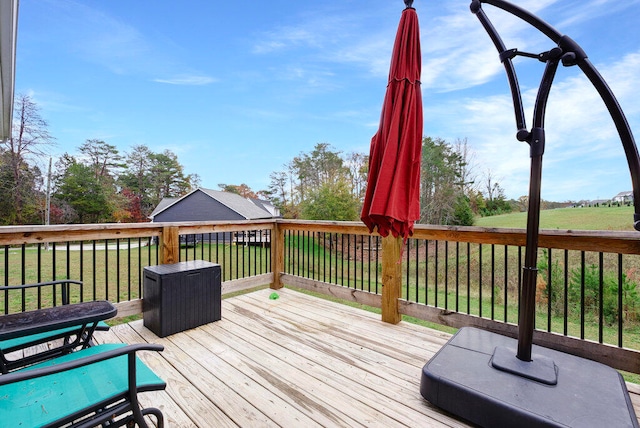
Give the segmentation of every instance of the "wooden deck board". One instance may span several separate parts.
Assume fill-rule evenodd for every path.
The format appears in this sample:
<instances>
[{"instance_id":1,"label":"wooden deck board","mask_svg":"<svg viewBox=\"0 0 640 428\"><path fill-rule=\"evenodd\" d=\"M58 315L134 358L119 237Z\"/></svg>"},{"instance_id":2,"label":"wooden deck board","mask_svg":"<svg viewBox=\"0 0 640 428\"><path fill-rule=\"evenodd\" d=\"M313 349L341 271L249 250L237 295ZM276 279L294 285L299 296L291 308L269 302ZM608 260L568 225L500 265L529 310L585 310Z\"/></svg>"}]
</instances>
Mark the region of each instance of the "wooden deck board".
<instances>
[{"instance_id":1,"label":"wooden deck board","mask_svg":"<svg viewBox=\"0 0 640 428\"><path fill-rule=\"evenodd\" d=\"M142 320L113 327L110 331L96 333L98 342L118 342L133 343L145 341L165 345L163 353L141 353L142 359L168 383L166 391L140 394L142 405L158 407L164 412L167 427L246 427L293 426L388 427L419 426L464 427L468 424L430 404L419 393L421 368L446 342L451 335L403 322L397 325L382 323L378 315L283 288L277 300L268 299L273 290L262 290L222 300L222 320L160 339L143 326ZM630 384L631 397L637 410L640 405L640 388Z\"/></svg>"}]
</instances>

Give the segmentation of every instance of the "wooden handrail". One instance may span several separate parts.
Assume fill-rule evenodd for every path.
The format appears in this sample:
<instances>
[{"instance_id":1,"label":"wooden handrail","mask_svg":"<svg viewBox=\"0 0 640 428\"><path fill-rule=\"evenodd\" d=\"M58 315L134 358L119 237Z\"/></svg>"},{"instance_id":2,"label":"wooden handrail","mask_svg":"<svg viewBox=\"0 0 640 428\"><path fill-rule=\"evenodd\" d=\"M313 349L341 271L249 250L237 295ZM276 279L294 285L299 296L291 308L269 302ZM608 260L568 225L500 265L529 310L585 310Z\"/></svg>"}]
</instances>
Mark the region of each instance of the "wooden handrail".
<instances>
[{"instance_id":1,"label":"wooden handrail","mask_svg":"<svg viewBox=\"0 0 640 428\"><path fill-rule=\"evenodd\" d=\"M285 273L285 237L287 233L295 232L355 235L368 236L370 231L360 222L314 221L279 219L268 219L253 221L179 222L161 223L30 226L0 226L0 247L56 242L65 242L156 237L160 245L159 263L171 263L179 260L180 251L179 235L218 233L229 233L252 230L270 230L271 272L262 274L259 279L251 278L236 279L233 287L245 288L269 283L272 289L281 288L284 284L297 285L377 306L382 308L382 320L393 323L400 322L402 314L410 315L457 327L475 322L483 323L484 328L500 328L511 329L511 325L462 313L458 314L435 307L403 301L399 294L402 282L398 255L402 247L383 244L382 253L382 295L329 284ZM633 255L640 255L640 234L634 231L540 230L539 247L565 250ZM516 246L523 247L526 243L526 229L508 229L423 225L415 225L413 239L492 245ZM640 372L640 366L626 363L636 356L635 351L615 350L617 367ZM124 303L132 314L141 309L141 301ZM593 355L599 344L587 345L583 339L586 355ZM581 340L572 338L568 345L557 345L575 347L575 342ZM546 338L552 334L536 333ZM562 337L556 340L568 341Z\"/></svg>"}]
</instances>

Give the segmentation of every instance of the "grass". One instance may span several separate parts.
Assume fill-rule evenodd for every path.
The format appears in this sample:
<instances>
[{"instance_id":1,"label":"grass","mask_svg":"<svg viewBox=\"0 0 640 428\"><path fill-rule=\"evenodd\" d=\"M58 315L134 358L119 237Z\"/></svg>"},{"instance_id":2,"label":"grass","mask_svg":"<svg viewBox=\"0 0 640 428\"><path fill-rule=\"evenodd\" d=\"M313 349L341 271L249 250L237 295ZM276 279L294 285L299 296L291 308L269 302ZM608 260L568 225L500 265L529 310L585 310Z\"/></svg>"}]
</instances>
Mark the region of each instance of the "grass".
<instances>
[{"instance_id":1,"label":"grass","mask_svg":"<svg viewBox=\"0 0 640 428\"><path fill-rule=\"evenodd\" d=\"M130 249L123 243L120 250L112 249L108 250L100 249L93 251L90 244L83 245L83 252L75 250L67 251L65 246L58 245L56 250L44 250L37 247L11 248L6 256L4 248L0 249L0 283L9 285L28 284L59 279L73 279L83 281L82 289L72 286L71 301L90 300L107 299L113 302L120 302L139 298L141 294L144 266L157 264L157 247L153 245ZM266 253L270 250L260 247L249 247L224 244L200 244L196 247L182 247L181 252L181 260L201 258L221 264L224 277L223 281L270 271L269 260ZM51 293L44 293L39 297L35 291L23 295L19 292L0 293L0 308L10 307L8 313L22 310L21 303L24 299L27 303L26 309L37 309L39 305L44 307L52 305ZM8 265L2 262L7 259Z\"/></svg>"},{"instance_id":2,"label":"grass","mask_svg":"<svg viewBox=\"0 0 640 428\"><path fill-rule=\"evenodd\" d=\"M540 211L540 229L584 230L633 231L633 220L634 208L630 206L620 207L599 207L565 208ZM527 212L519 212L494 216L476 218L475 226L498 228L526 228Z\"/></svg>"}]
</instances>

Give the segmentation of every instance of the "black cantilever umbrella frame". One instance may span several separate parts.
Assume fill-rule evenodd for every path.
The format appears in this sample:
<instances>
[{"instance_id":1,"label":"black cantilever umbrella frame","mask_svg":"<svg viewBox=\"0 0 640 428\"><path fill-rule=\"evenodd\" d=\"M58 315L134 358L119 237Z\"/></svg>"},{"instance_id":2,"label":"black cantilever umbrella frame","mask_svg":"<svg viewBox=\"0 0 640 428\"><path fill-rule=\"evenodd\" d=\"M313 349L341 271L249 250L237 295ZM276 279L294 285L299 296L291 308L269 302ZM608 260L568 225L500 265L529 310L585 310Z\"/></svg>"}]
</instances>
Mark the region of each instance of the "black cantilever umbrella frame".
<instances>
[{"instance_id":1,"label":"black cantilever umbrella frame","mask_svg":"<svg viewBox=\"0 0 640 428\"><path fill-rule=\"evenodd\" d=\"M640 231L640 157L627 120L613 93L577 43L527 11L504 0L471 0L471 9L486 30L498 51L509 81L515 113L518 140L529 144L531 163L526 245L521 288L518 340L470 327L460 329L423 367L420 391L422 396L437 406L482 426L572 426L581 427L624 426L639 427L624 381L619 373L606 365L539 346L533 345L539 226L542 161L545 148L545 112L554 77L559 66L578 66L596 89L611 115L623 145L631 175L635 210L633 222L635 229ZM483 3L497 7L525 21L551 39L557 45L548 51L536 54L507 49L482 8ZM518 56L533 58L546 63L533 111L533 127L527 130L520 90L512 59Z\"/></svg>"},{"instance_id":2,"label":"black cantilever umbrella frame","mask_svg":"<svg viewBox=\"0 0 640 428\"><path fill-rule=\"evenodd\" d=\"M491 38L498 51L509 81L513 100L517 130L516 138L530 145L531 168L525 261L523 276L523 296L520 309L518 358L528 362L531 358L531 347L534 324L536 271L539 222L542 159L545 147L545 136L544 123L547 103L554 77L560 62L565 66L578 66L597 90L609 111L617 129L623 145L631 173L635 208L634 227L640 231L640 170L640 160L634 139L624 114L613 93L580 46L569 37L560 33L543 21L521 8L502 0L471 0L471 11L476 15ZM557 46L546 52L535 54L520 52L516 49L507 49L482 8L482 3L486 3L504 10L520 18L533 26L551 39ZM546 64L538 92L533 115L533 125L531 132L527 130L520 91L512 59L517 55L536 58Z\"/></svg>"}]
</instances>

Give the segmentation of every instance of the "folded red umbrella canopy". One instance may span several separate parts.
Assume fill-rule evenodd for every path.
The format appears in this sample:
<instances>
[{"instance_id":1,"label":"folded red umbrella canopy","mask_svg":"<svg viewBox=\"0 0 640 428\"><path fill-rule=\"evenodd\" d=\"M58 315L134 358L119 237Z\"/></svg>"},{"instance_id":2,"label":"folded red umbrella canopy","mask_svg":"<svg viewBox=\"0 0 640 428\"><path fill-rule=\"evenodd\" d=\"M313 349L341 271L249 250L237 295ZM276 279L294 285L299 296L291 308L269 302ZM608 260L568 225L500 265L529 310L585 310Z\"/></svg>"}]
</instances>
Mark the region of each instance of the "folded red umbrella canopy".
<instances>
[{"instance_id":1,"label":"folded red umbrella canopy","mask_svg":"<svg viewBox=\"0 0 640 428\"><path fill-rule=\"evenodd\" d=\"M422 100L420 88L421 54L418 18L415 9L409 6L413 2L405 0L407 7L402 13L392 54L388 85L383 105L379 128L371 142L369 163L368 182L361 218L372 233L375 227L380 235L408 238L413 232L413 226L420 216L419 196L421 149L423 122Z\"/></svg>"}]
</instances>

